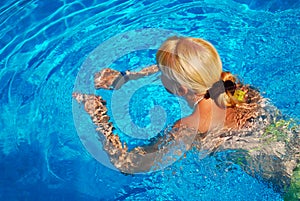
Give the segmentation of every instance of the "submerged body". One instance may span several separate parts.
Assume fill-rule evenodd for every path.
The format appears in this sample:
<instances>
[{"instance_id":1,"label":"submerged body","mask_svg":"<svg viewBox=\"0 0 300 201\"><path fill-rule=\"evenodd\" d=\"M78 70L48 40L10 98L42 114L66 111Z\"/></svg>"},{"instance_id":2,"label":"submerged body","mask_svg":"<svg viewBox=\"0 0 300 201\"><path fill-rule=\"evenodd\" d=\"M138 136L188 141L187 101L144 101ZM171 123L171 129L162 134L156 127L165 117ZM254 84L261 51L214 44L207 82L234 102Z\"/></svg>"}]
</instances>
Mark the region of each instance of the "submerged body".
<instances>
[{"instance_id":1,"label":"submerged body","mask_svg":"<svg viewBox=\"0 0 300 201\"><path fill-rule=\"evenodd\" d=\"M107 114L106 102L100 96L84 94L74 93L73 96L78 102L83 104L86 111L91 117L102 142L105 150L109 155L112 163L121 171L125 173L135 173L159 170L163 162L166 165L174 162L193 146L207 154L212 154L217 151L232 150L236 151L232 156L232 162L238 162L249 174L261 176L266 179L281 187L289 185L293 172L300 160L300 128L291 121L284 120L278 109L271 105L268 100L258 96L258 93L252 89L251 93L256 95L255 103L247 104L248 107L237 107L227 110L223 128L217 127L208 131L204 132L200 130L196 131L191 126L193 122L187 122L193 115L177 122L171 131L150 146L146 147L137 147L130 151L124 142L123 144L118 135L114 133L114 127ZM174 157L167 160L163 157L177 146L177 152L173 153ZM209 101L201 103L198 107L206 106L213 107ZM188 145L187 147L181 147L182 143ZM170 145L171 140L173 144Z\"/></svg>"}]
</instances>

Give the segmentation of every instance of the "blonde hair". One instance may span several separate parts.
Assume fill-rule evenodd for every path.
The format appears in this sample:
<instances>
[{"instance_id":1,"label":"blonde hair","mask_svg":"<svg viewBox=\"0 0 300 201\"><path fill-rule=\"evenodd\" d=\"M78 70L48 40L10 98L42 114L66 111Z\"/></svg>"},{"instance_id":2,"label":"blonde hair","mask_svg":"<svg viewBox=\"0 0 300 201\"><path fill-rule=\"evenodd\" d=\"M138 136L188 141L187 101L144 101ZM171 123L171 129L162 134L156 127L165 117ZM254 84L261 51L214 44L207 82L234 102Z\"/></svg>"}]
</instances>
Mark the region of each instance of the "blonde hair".
<instances>
[{"instance_id":1,"label":"blonde hair","mask_svg":"<svg viewBox=\"0 0 300 201\"><path fill-rule=\"evenodd\" d=\"M203 95L213 86L213 84L221 80L222 67L222 63L219 55L217 51L212 44L204 40L199 38L183 37L171 37L164 42L159 49L156 55L156 60L159 67L163 74L176 83L181 86L186 87L191 90L196 94ZM217 97L214 100L219 106L224 107L226 106L226 93L222 93Z\"/></svg>"}]
</instances>

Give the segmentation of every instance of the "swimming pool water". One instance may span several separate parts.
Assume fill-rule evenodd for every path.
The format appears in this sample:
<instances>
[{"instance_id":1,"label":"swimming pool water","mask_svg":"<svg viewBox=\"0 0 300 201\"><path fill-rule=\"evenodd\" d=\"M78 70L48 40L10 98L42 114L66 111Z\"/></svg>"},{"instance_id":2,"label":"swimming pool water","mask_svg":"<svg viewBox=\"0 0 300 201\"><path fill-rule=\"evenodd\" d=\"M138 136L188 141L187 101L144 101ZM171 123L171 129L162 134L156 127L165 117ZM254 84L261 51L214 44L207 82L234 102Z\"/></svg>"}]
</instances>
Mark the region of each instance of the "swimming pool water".
<instances>
[{"instance_id":1,"label":"swimming pool water","mask_svg":"<svg viewBox=\"0 0 300 201\"><path fill-rule=\"evenodd\" d=\"M251 0L226 0L221 2L213 0L189 1L180 0L166 1L90 1L86 0L70 1L7 0L0 3L0 106L1 110L0 121L0 200L197 200L282 200L282 194L266 182L252 177L243 172L241 168L228 160L225 153L203 159L195 149L188 152L186 157L161 171L147 174L130 176L122 174L99 163L80 141L77 131L94 132L86 114L82 113L87 121L79 123L73 115L72 100L71 96L83 64L95 48L119 35L151 29L158 34L145 37L145 41L154 42L146 46L151 48L132 51L112 61L103 55L95 69L101 70L101 62L120 70L153 64L155 60L155 50L164 39L165 33L206 38L213 43L221 55L224 69L240 75L244 81L257 87L287 116L300 119L300 48L300 18L299 1L270 1L266 2ZM135 122L143 126L149 123L149 114L139 110L138 102L149 110L157 103L167 112L168 123L178 118L178 107L174 98L172 107L168 107L165 101L169 98L159 85L155 89L157 100L144 90L138 92L131 98L130 111L140 111L129 113ZM85 92L98 93L110 100L111 93L92 89L92 81L83 84ZM144 142L140 139L132 141L124 135L124 140L132 143L133 146ZM119 54L113 52L115 45L108 46L113 54ZM139 96L145 96L143 101L139 100Z\"/></svg>"}]
</instances>

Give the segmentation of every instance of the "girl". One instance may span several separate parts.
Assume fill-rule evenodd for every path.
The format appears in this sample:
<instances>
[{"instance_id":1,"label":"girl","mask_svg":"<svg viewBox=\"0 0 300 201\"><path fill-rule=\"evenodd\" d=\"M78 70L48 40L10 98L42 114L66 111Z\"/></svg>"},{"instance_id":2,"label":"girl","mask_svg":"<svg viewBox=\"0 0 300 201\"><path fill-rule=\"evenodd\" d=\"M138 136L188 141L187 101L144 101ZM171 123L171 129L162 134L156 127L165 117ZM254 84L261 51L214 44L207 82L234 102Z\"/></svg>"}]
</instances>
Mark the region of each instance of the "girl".
<instances>
[{"instance_id":1,"label":"girl","mask_svg":"<svg viewBox=\"0 0 300 201\"><path fill-rule=\"evenodd\" d=\"M126 144L122 144L118 136L113 133L113 125L106 114L107 109L104 100L99 96L74 93L73 97L79 102L84 103L86 111L90 114L98 132L103 139L104 148L110 157L112 163L121 171L127 173L145 172L159 169L162 165L168 165L182 156L191 146L195 146L201 151L212 153L218 150L223 150L227 149L236 150L232 160L242 160L241 166L249 173L257 173L279 185L289 184L293 171L299 161L300 144L299 139L299 127L281 118L279 111L260 96L259 92L251 87L236 83L236 79L231 73L222 71L222 65L220 57L213 45L200 38L171 37L165 41L159 49L156 56L157 65L151 66L139 72L134 72L127 71L123 73L110 69L105 69L95 75L95 88L119 89L125 82L161 71L161 80L166 89L171 93L185 98L188 103L193 109L193 113L189 116L179 120L174 124L173 129L150 146L138 147L129 151Z\"/></svg>"}]
</instances>

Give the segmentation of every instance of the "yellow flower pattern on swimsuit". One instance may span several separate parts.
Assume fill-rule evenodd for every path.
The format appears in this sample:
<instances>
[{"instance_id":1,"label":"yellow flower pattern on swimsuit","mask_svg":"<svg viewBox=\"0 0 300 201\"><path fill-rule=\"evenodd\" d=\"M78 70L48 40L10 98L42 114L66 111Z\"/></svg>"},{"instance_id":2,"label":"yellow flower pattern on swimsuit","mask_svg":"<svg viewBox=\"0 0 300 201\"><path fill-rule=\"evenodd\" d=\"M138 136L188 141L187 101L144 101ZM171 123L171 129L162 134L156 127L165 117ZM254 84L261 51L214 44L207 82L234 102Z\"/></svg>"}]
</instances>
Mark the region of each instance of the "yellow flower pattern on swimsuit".
<instances>
[{"instance_id":1,"label":"yellow flower pattern on swimsuit","mask_svg":"<svg viewBox=\"0 0 300 201\"><path fill-rule=\"evenodd\" d=\"M247 93L241 90L235 90L234 97L239 101L243 101L246 94Z\"/></svg>"}]
</instances>

